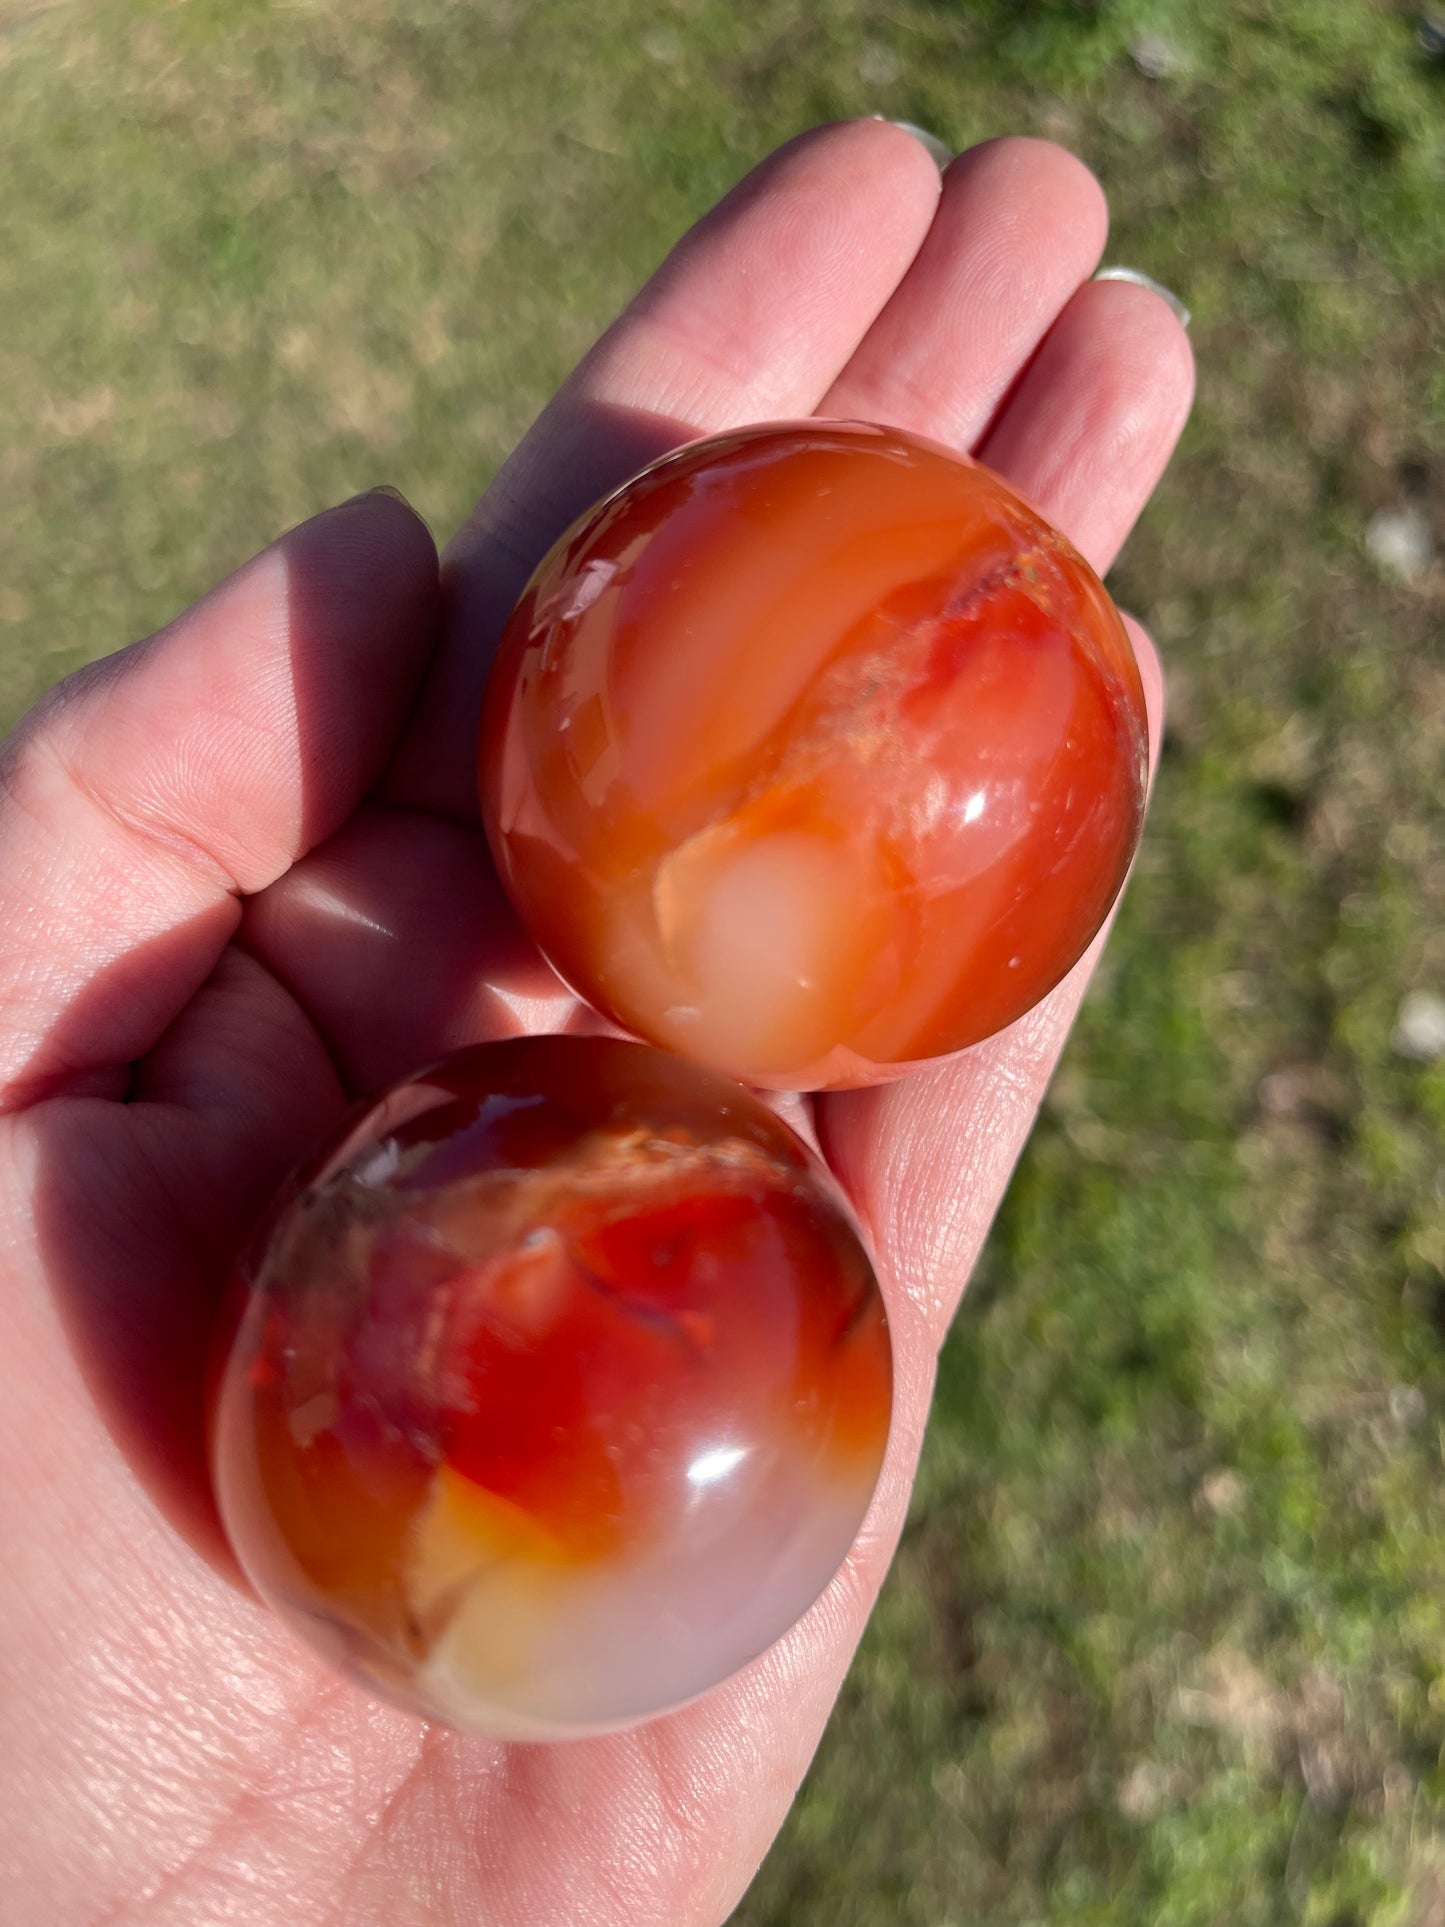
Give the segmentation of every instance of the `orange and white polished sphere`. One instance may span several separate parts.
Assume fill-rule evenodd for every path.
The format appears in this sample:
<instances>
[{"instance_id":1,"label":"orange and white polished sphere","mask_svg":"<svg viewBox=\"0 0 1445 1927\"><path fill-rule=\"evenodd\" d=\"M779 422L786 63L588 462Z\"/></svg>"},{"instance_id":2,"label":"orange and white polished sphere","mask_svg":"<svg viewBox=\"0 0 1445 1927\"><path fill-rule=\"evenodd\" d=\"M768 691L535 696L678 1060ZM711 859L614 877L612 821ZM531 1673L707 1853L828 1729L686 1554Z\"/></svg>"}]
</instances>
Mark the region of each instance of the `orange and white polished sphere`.
<instances>
[{"instance_id":1,"label":"orange and white polished sphere","mask_svg":"<svg viewBox=\"0 0 1445 1927\"><path fill-rule=\"evenodd\" d=\"M750 428L689 447L654 464L580 521L543 561L507 626L489 688L480 752L484 813L500 873L529 932L565 979L594 1006L631 1032L758 1086L819 1088L873 1082L978 1041L1029 1010L1082 955L1120 888L1139 836L1145 796L1147 729L1141 681L1123 625L1097 577L1072 547L990 471L918 437L866 425L815 421Z\"/></svg>"},{"instance_id":2,"label":"orange and white polished sphere","mask_svg":"<svg viewBox=\"0 0 1445 1927\"><path fill-rule=\"evenodd\" d=\"M800 1140L751 1094L709 1072L634 1043L558 1036L474 1047L433 1066L380 1097L284 1194L244 1264L212 1415L217 1500L234 1549L254 1585L323 1655L404 1704L461 1728L512 1738L556 1738L623 1725L688 1700L727 1677L784 1633L833 1579L862 1522L882 1464L891 1407L891 1353L881 1299L867 1256L833 1182Z\"/></svg>"}]
</instances>

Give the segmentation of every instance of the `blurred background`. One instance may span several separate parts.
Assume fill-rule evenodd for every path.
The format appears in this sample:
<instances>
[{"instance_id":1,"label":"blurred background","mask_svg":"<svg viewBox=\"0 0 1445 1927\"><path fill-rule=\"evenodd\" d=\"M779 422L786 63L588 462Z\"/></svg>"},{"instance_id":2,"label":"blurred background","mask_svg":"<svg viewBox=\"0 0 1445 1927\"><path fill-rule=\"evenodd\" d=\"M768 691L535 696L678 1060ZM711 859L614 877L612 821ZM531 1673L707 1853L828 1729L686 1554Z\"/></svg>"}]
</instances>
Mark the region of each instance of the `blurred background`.
<instances>
[{"instance_id":1,"label":"blurred background","mask_svg":"<svg viewBox=\"0 0 1445 1927\"><path fill-rule=\"evenodd\" d=\"M873 111L922 123L954 148L1008 130L1072 145L1099 172L1115 209L1109 255L1165 280L1193 306L1200 401L1182 451L1112 583L1155 632L1173 679L1164 761L1143 854L1112 948L947 1349L918 1496L897 1566L801 1800L737 1919L748 1927L979 1927L999 1923L1438 1927L1445 1919L1445 807L1445 19L1385 0L425 0L0 1L0 723L69 669L158 625L289 523L379 480L399 485L445 538L558 379L682 229L773 144L815 120Z\"/></svg>"}]
</instances>

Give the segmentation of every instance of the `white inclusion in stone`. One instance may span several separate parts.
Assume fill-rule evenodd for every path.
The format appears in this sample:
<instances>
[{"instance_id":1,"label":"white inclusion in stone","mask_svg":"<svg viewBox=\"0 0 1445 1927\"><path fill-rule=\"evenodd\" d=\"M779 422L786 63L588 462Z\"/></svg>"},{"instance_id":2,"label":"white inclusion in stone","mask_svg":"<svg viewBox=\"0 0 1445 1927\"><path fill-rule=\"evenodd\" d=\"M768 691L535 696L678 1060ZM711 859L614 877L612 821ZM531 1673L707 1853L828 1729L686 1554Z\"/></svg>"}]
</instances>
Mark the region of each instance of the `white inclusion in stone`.
<instances>
[{"instance_id":1,"label":"white inclusion in stone","mask_svg":"<svg viewBox=\"0 0 1445 1927\"><path fill-rule=\"evenodd\" d=\"M698 988L700 1042L733 1059L770 1058L778 1048L777 1040L799 1034L812 1037L818 1030L830 977L848 950L850 934L849 859L845 853L802 833L779 833L735 849L707 875L678 879L692 899L687 940L688 959Z\"/></svg>"},{"instance_id":2,"label":"white inclusion in stone","mask_svg":"<svg viewBox=\"0 0 1445 1927\"><path fill-rule=\"evenodd\" d=\"M697 1504L683 1507L672 1531L622 1564L603 1561L576 1569L542 1570L525 1561L498 1561L465 1587L455 1616L425 1659L415 1682L417 1699L451 1724L503 1738L554 1739L612 1730L690 1700L729 1676L776 1640L811 1606L837 1571L864 1518L872 1477L839 1478L786 1452L760 1448L749 1464L746 1503L729 1503L741 1482L692 1488ZM698 1456L705 1462L723 1448L710 1447Z\"/></svg>"},{"instance_id":3,"label":"white inclusion in stone","mask_svg":"<svg viewBox=\"0 0 1445 1927\"><path fill-rule=\"evenodd\" d=\"M748 1457L748 1447L734 1445L716 1447L704 1452L692 1461L687 1470L687 1481L694 1487L710 1486L723 1479Z\"/></svg>"},{"instance_id":4,"label":"white inclusion in stone","mask_svg":"<svg viewBox=\"0 0 1445 1927\"><path fill-rule=\"evenodd\" d=\"M364 1112L321 1167L310 1177L308 1189L314 1190L348 1168L359 1156L368 1167L362 1183L374 1184L387 1182L386 1160L390 1154L380 1148L389 1135L432 1110L455 1101L455 1093L423 1081L403 1085L388 1092L372 1108Z\"/></svg>"},{"instance_id":5,"label":"white inclusion in stone","mask_svg":"<svg viewBox=\"0 0 1445 1927\"><path fill-rule=\"evenodd\" d=\"M360 1156L352 1168L350 1175L354 1182L363 1186L376 1187L385 1184L395 1175L400 1163L400 1147L394 1138L385 1138Z\"/></svg>"}]
</instances>

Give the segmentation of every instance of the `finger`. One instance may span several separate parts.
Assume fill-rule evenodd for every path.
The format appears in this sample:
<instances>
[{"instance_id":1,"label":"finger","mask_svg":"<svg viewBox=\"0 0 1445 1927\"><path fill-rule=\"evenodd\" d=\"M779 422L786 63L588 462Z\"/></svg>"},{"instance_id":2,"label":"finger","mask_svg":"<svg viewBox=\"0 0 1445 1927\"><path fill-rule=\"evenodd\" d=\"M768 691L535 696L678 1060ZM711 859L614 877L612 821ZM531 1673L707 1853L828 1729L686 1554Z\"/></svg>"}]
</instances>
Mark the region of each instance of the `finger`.
<instances>
[{"instance_id":1,"label":"finger","mask_svg":"<svg viewBox=\"0 0 1445 1927\"><path fill-rule=\"evenodd\" d=\"M36 1265L34 1292L12 1291L8 1304L37 1294L55 1304L90 1397L153 1502L208 1558L227 1564L206 1466L203 1402L205 1366L221 1290L235 1252L285 1170L336 1125L346 1101L317 1036L293 1000L255 961L227 946L208 978L134 1075L129 1105L66 1099L2 1121L29 1143Z\"/></svg>"},{"instance_id":2,"label":"finger","mask_svg":"<svg viewBox=\"0 0 1445 1927\"><path fill-rule=\"evenodd\" d=\"M567 989L524 933L502 891L480 834L445 818L370 805L357 813L336 837L292 866L273 888L247 901L238 942L295 1001L352 1096L373 1092L447 1051L512 1035L561 1032L623 1035ZM799 1093L759 1093L801 1135L812 1139L811 1103ZM192 1080L198 1102L208 1088L228 1088L210 1056Z\"/></svg>"},{"instance_id":3,"label":"finger","mask_svg":"<svg viewBox=\"0 0 1445 1927\"><path fill-rule=\"evenodd\" d=\"M1107 936L1108 922L1085 955L1056 989L1016 1024L950 1061L889 1086L820 1096L815 1109L820 1142L868 1227L891 1293L890 1321L902 1327L901 1343L910 1344L915 1326L931 1356L943 1337L1029 1131ZM1157 653L1139 624L1125 618L1139 661L1149 713L1152 767L1157 761L1163 714L1163 684Z\"/></svg>"},{"instance_id":4,"label":"finger","mask_svg":"<svg viewBox=\"0 0 1445 1927\"><path fill-rule=\"evenodd\" d=\"M978 452L981 459L1004 475L1068 536L1101 574L1108 568L1163 471L1189 414L1195 372L1187 334L1176 313L1161 296L1135 284L1102 280L1080 289L1053 327Z\"/></svg>"},{"instance_id":5,"label":"finger","mask_svg":"<svg viewBox=\"0 0 1445 1927\"><path fill-rule=\"evenodd\" d=\"M322 1040L294 998L261 964L232 943L222 953L207 980L132 1074L130 1118L134 1124L137 1104L161 1108L169 1119L146 1126L160 1133L174 1127L178 1168L189 1153L191 1189L202 1202L207 1221L192 1228L228 1254L271 1188L341 1115L348 1098ZM199 1161L193 1132L198 1125L211 1135L215 1154ZM223 1199L229 1223L216 1226L216 1204Z\"/></svg>"},{"instance_id":6,"label":"finger","mask_svg":"<svg viewBox=\"0 0 1445 1927\"><path fill-rule=\"evenodd\" d=\"M8 910L0 938L0 1003L8 1017L0 1055L0 1110L60 1089L117 1095L125 1086L121 1068L147 1051L211 970L239 918L237 896L263 887L346 817L386 757L434 638L438 594L434 547L420 520L395 499L376 494L317 518L292 532L156 636L68 680L28 720L0 755L0 892Z\"/></svg>"},{"instance_id":7,"label":"finger","mask_svg":"<svg viewBox=\"0 0 1445 1927\"><path fill-rule=\"evenodd\" d=\"M647 461L685 440L742 423L811 414L906 270L927 232L940 193L937 167L915 138L887 122L860 121L814 130L768 158L678 245L658 273L567 381L497 477L447 555L449 611L447 644L384 791L390 800L475 818L475 726L490 648L514 600L541 555L576 515Z\"/></svg>"},{"instance_id":8,"label":"finger","mask_svg":"<svg viewBox=\"0 0 1445 1927\"><path fill-rule=\"evenodd\" d=\"M349 1092L370 1092L450 1049L531 1028L562 1029L575 1002L518 927L478 832L444 818L373 805L361 811L331 840L294 866L270 890L248 901L240 938L248 951L292 993L324 1040Z\"/></svg>"},{"instance_id":9,"label":"finger","mask_svg":"<svg viewBox=\"0 0 1445 1927\"><path fill-rule=\"evenodd\" d=\"M1058 314L1097 264L1107 232L1107 206L1100 186L1082 162L1052 142L1008 137L976 146L948 166L936 218L916 259L820 407L824 415L885 422L932 436L961 449L971 448Z\"/></svg>"}]
</instances>

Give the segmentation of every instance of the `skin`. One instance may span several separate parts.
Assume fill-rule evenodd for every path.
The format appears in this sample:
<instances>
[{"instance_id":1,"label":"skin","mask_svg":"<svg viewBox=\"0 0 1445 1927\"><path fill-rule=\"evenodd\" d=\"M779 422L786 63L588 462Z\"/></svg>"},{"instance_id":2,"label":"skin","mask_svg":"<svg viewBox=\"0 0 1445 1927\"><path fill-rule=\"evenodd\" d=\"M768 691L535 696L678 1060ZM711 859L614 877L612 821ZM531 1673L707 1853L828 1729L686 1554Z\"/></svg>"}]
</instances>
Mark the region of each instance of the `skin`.
<instances>
[{"instance_id":1,"label":"skin","mask_svg":"<svg viewBox=\"0 0 1445 1927\"><path fill-rule=\"evenodd\" d=\"M958 1060L891 1087L795 1103L875 1236L896 1348L898 1407L882 1488L844 1572L795 1631L733 1682L683 1712L614 1738L542 1748L463 1740L380 1705L319 1667L243 1589L217 1532L199 1422L208 1328L231 1254L275 1182L359 1093L462 1041L582 1021L511 922L492 878L473 793L473 733L489 645L532 564L571 517L647 458L700 432L813 411L893 422L980 453L1106 569L1158 478L1188 411L1193 375L1186 337L1163 300L1129 283L1088 283L1106 238L1104 197L1082 164L1052 145L1010 138L970 150L944 173L905 131L872 121L818 129L772 155L691 233L555 397L438 564L427 530L394 496L365 496L295 529L160 633L63 683L21 726L0 759L0 1259L6 1306L0 1390L0 1866L10 1919L116 1927L242 1922L702 1927L723 1920L752 1877L807 1766L901 1528L942 1337L1064 1041L1098 949L1027 1019ZM1161 676L1151 646L1133 625L1158 742Z\"/></svg>"}]
</instances>

